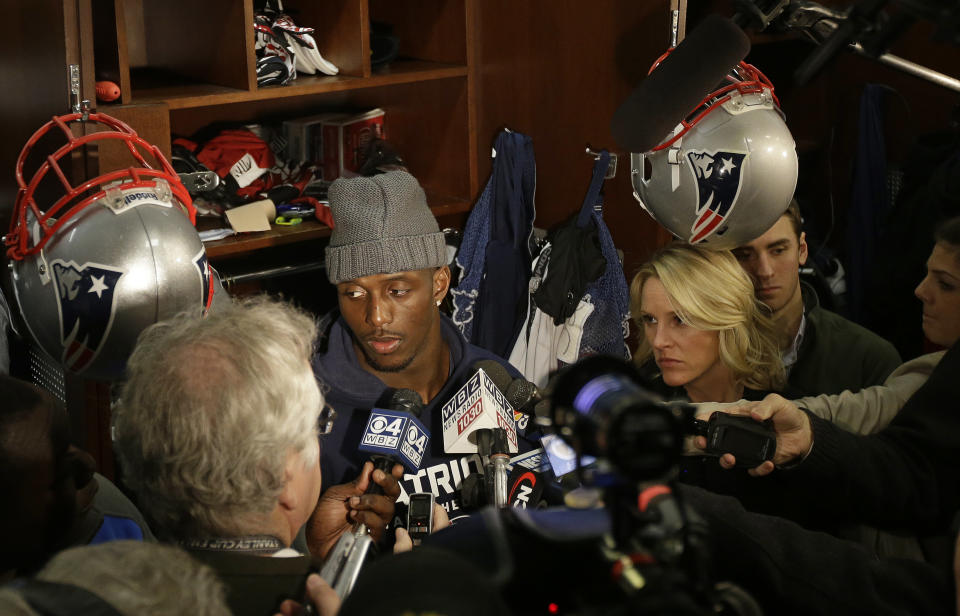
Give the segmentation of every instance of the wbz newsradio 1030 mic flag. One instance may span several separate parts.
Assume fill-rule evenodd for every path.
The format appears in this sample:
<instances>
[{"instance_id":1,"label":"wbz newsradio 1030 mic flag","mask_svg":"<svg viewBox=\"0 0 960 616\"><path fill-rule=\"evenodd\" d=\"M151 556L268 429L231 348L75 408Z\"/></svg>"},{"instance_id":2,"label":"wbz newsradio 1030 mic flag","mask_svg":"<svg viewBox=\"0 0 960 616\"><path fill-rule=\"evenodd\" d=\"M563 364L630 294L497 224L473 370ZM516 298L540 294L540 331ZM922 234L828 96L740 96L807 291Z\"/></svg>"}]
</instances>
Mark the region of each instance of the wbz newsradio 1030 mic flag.
<instances>
[{"instance_id":1,"label":"wbz newsradio 1030 mic flag","mask_svg":"<svg viewBox=\"0 0 960 616\"><path fill-rule=\"evenodd\" d=\"M501 428L505 430L510 453L518 453L517 431L513 408L488 374L481 367L441 409L445 453L474 453L478 451L475 432L482 428Z\"/></svg>"}]
</instances>

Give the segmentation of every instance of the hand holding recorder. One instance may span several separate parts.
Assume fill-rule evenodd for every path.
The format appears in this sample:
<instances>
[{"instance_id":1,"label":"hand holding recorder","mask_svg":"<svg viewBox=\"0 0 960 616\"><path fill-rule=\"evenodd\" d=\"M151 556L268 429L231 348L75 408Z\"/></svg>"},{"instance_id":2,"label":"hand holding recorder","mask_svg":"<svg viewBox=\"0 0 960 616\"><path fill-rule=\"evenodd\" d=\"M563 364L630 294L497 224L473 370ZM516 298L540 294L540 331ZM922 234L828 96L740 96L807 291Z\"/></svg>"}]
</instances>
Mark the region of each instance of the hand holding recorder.
<instances>
[{"instance_id":1,"label":"hand holding recorder","mask_svg":"<svg viewBox=\"0 0 960 616\"><path fill-rule=\"evenodd\" d=\"M748 417L757 422L763 422L772 427L775 440L775 452L771 459L759 463L748 471L753 476L766 476L776 468L801 462L813 447L813 440L809 417L805 412L788 400L776 394L770 394L761 401L743 403L725 408L723 412L735 416ZM737 466L737 457L728 451L723 451L721 443L719 462L722 467L728 469ZM708 439L704 436L697 436L694 440L695 445L699 450L708 451ZM702 414L698 413L697 419L709 421L716 412L712 411Z\"/></svg>"}]
</instances>

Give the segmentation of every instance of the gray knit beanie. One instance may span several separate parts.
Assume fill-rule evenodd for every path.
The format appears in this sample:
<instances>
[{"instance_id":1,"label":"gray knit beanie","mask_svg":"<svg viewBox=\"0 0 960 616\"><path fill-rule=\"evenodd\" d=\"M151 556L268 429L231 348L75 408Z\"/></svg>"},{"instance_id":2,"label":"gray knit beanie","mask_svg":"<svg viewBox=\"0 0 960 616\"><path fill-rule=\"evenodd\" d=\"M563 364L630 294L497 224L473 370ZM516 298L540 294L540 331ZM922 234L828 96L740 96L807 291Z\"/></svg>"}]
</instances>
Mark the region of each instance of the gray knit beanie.
<instances>
[{"instance_id":1,"label":"gray knit beanie","mask_svg":"<svg viewBox=\"0 0 960 616\"><path fill-rule=\"evenodd\" d=\"M332 183L328 191L329 205L335 224L325 255L326 268L329 280L334 284L370 275L416 270L447 265L447 257L444 236L426 202L425 194L415 178L406 172L397 170L369 177L341 178Z\"/></svg>"}]
</instances>

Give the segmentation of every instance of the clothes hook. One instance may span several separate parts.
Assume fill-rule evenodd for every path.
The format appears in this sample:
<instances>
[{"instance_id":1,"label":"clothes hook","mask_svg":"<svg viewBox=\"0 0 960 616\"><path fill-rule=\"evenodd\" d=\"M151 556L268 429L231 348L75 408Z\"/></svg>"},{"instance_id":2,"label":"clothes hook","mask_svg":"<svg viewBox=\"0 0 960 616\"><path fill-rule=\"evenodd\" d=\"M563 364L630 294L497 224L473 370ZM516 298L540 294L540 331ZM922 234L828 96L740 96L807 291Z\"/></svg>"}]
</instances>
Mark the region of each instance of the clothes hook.
<instances>
[{"instance_id":1,"label":"clothes hook","mask_svg":"<svg viewBox=\"0 0 960 616\"><path fill-rule=\"evenodd\" d=\"M610 159L608 167L605 174L604 179L611 179L616 176L618 155L614 153L609 153ZM601 152L593 150L588 144L585 149L586 153L593 156L595 160L599 160Z\"/></svg>"}]
</instances>

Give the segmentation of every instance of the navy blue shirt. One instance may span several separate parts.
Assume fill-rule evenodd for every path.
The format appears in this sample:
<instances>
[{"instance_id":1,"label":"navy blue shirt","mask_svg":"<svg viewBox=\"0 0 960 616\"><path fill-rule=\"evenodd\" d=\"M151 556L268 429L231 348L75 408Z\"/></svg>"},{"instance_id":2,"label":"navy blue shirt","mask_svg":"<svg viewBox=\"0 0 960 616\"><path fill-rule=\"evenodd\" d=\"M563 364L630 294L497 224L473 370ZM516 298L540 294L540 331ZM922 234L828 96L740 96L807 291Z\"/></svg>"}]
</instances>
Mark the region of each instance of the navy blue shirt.
<instances>
[{"instance_id":1,"label":"navy blue shirt","mask_svg":"<svg viewBox=\"0 0 960 616\"><path fill-rule=\"evenodd\" d=\"M352 343L351 332L343 319L339 318L331 326L325 340L326 349L314 357L312 364L328 404L336 410L337 416L332 432L322 438L321 466L324 486L331 486L351 481L357 477L369 454L359 451L359 444L371 410L389 389L379 378L361 367ZM514 378L521 377L520 373L501 358L466 341L445 315L440 322L442 335L450 350L451 372L441 391L424 409L420 419L430 432L431 440L418 472L404 474L398 505L407 503L409 494L415 492L432 492L438 504L445 508L450 518L454 519L469 512L464 512L459 487L465 475L482 471L477 454L444 454L440 409L475 372L474 365L480 360L494 360L503 365ZM528 418L522 415L517 425L519 454L539 447L539 442L525 436Z\"/></svg>"}]
</instances>

